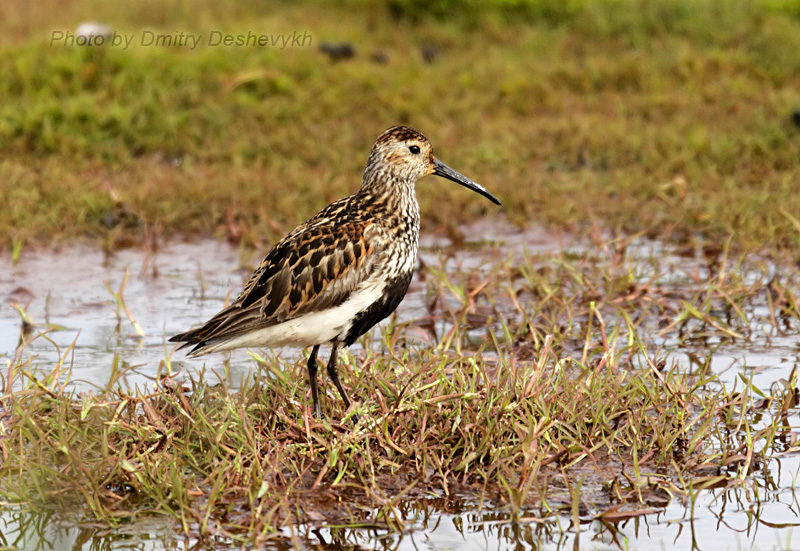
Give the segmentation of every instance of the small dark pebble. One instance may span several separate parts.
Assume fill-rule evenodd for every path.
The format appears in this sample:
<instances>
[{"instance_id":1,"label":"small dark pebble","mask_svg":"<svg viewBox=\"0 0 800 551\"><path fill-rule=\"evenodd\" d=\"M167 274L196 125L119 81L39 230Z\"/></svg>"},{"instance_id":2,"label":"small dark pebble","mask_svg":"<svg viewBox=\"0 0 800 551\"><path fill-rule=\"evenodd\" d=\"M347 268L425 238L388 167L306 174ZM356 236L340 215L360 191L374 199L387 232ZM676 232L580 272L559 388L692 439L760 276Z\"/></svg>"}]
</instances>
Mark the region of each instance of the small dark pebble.
<instances>
[{"instance_id":1,"label":"small dark pebble","mask_svg":"<svg viewBox=\"0 0 800 551\"><path fill-rule=\"evenodd\" d=\"M791 117L793 122L795 126L800 127L800 110L797 110L793 112Z\"/></svg>"},{"instance_id":2,"label":"small dark pebble","mask_svg":"<svg viewBox=\"0 0 800 551\"><path fill-rule=\"evenodd\" d=\"M426 63L430 64L434 62L438 58L439 54L439 48L433 45L425 45L420 49L422 58Z\"/></svg>"},{"instance_id":3,"label":"small dark pebble","mask_svg":"<svg viewBox=\"0 0 800 551\"><path fill-rule=\"evenodd\" d=\"M349 59L353 58L355 55L355 48L349 43L331 43L323 42L320 46L320 50L328 56L332 60L337 61Z\"/></svg>"},{"instance_id":4,"label":"small dark pebble","mask_svg":"<svg viewBox=\"0 0 800 551\"><path fill-rule=\"evenodd\" d=\"M389 63L389 59L388 55L384 52L380 51L376 51L370 56L372 61L378 64L385 65Z\"/></svg>"},{"instance_id":5,"label":"small dark pebble","mask_svg":"<svg viewBox=\"0 0 800 551\"><path fill-rule=\"evenodd\" d=\"M110 229L120 226L128 228L136 227L140 225L141 221L137 215L129 208L125 204L117 203L112 210L106 212L101 219L101 223L105 228Z\"/></svg>"},{"instance_id":6,"label":"small dark pebble","mask_svg":"<svg viewBox=\"0 0 800 551\"><path fill-rule=\"evenodd\" d=\"M106 229L111 229L117 226L119 222L119 218L114 211L108 211L102 218L102 224Z\"/></svg>"}]
</instances>

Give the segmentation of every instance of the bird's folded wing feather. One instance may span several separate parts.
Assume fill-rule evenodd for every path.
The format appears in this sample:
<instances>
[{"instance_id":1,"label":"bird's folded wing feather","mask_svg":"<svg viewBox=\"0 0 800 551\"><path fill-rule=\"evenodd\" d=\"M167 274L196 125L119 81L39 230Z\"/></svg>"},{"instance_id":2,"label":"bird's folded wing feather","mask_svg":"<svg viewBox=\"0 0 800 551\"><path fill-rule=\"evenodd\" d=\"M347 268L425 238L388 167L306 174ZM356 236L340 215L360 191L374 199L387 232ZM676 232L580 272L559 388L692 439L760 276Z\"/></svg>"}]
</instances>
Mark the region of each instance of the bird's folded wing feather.
<instances>
[{"instance_id":1,"label":"bird's folded wing feather","mask_svg":"<svg viewBox=\"0 0 800 551\"><path fill-rule=\"evenodd\" d=\"M273 248L250 279L236 301L215 315L202 326L173 337L171 341L184 342L187 346L241 334L280 323L307 313L334 307L344 302L371 273L383 247L378 228L372 222L354 219L344 221L340 218L334 223L329 217L314 219L294 230Z\"/></svg>"},{"instance_id":2,"label":"bird's folded wing feather","mask_svg":"<svg viewBox=\"0 0 800 551\"><path fill-rule=\"evenodd\" d=\"M340 222L333 227L327 219L303 227L293 232L273 248L250 279L234 304L243 309L257 308L263 321L281 322L306 313L333 307L345 301L371 271L376 248L379 244L376 239L369 239L373 224L365 221L353 221L344 224Z\"/></svg>"}]
</instances>

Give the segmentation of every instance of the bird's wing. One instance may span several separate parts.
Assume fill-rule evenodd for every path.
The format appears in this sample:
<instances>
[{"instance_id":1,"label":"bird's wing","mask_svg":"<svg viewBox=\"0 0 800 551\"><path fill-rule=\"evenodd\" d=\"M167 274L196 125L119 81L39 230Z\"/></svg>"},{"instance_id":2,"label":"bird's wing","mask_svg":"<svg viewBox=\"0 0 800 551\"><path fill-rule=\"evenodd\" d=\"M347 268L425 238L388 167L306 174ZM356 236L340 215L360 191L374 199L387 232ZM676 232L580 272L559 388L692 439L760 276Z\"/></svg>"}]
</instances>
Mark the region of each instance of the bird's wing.
<instances>
[{"instance_id":1,"label":"bird's wing","mask_svg":"<svg viewBox=\"0 0 800 551\"><path fill-rule=\"evenodd\" d=\"M335 224L328 219L315 220L295 230L273 248L250 279L233 305L245 310L257 308L263 322L281 322L306 313L333 307L344 302L372 270L374 259L382 244L376 235L374 224L368 221L352 220L344 223L340 220Z\"/></svg>"},{"instance_id":2,"label":"bird's wing","mask_svg":"<svg viewBox=\"0 0 800 551\"><path fill-rule=\"evenodd\" d=\"M235 302L223 309L202 326L169 338L173 342L183 342L185 346L196 345L191 354L198 355L210 343L280 323L307 313L334 307L344 302L371 274L384 247L381 229L373 222L341 215L328 216L333 209L341 210L343 205L333 204L303 225L296 229L275 245L252 276Z\"/></svg>"}]
</instances>

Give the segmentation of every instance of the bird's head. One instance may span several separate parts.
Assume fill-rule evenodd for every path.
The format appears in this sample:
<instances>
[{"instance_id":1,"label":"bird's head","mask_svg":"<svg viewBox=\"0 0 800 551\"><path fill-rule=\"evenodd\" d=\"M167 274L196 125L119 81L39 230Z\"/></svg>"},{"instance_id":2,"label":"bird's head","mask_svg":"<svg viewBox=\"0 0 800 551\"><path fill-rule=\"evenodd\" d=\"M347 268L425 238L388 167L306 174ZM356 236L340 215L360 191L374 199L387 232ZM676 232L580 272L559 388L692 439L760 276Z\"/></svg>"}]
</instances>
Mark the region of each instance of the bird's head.
<instances>
[{"instance_id":1,"label":"bird's head","mask_svg":"<svg viewBox=\"0 0 800 551\"><path fill-rule=\"evenodd\" d=\"M480 194L499 205L500 201L480 185L444 164L434 156L432 147L428 139L415 129L405 126L394 126L383 132L377 139L373 146L365 172L365 183L371 180L382 179L413 184L422 177L432 174L440 176L460 184Z\"/></svg>"}]
</instances>

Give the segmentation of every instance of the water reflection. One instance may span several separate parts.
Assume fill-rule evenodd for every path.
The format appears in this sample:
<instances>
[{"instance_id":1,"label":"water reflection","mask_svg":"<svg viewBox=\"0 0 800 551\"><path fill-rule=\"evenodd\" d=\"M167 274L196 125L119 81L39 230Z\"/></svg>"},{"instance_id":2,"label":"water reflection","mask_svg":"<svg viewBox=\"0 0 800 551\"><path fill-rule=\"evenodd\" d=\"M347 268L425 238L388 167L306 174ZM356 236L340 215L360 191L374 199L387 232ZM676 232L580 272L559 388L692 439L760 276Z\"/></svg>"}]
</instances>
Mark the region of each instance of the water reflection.
<instances>
[{"instance_id":1,"label":"water reflection","mask_svg":"<svg viewBox=\"0 0 800 551\"><path fill-rule=\"evenodd\" d=\"M713 551L724 549L794 549L800 538L800 502L793 481L800 471L800 461L794 456L775 465L775 470L760 490L746 485L733 489L702 492L693 500L676 500L657 512L616 522L600 521L595 510L581 516L579 526L573 526L570 514L543 515L540 509L526 509L513 514L509 509L485 507L476 511L474 501L420 499L401 503L398 511L403 523L402 529L377 521L364 521L354 525L327 523L324 519L285 528L267 537L262 548L278 551L293 549L359 550L378 549L389 551L467 549L499 550L656 549L674 548ZM71 524L61 515L40 514L17 508L6 508L0 515L0 543L2 548L28 551L125 550L149 551L230 549L236 541L175 537L177 527L165 520L156 518L139 519L111 530L104 527ZM762 500L755 499L755 491L761 492ZM380 518L376 510L368 518Z\"/></svg>"},{"instance_id":2,"label":"water reflection","mask_svg":"<svg viewBox=\"0 0 800 551\"><path fill-rule=\"evenodd\" d=\"M161 551L187 549L187 541L168 536L167 525L150 520L139 522L111 531L105 527L71 525L64 520L64 515L35 513L19 508L5 508L0 515L0 544L3 550L36 551L109 551L114 550Z\"/></svg>"}]
</instances>

